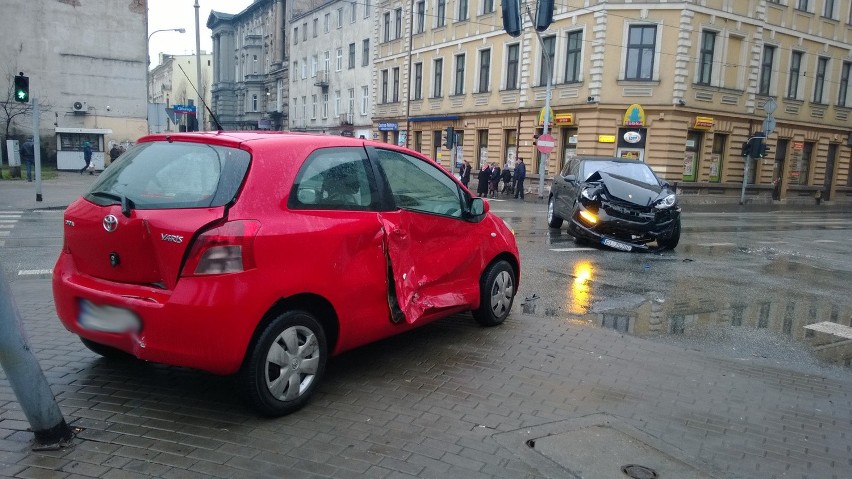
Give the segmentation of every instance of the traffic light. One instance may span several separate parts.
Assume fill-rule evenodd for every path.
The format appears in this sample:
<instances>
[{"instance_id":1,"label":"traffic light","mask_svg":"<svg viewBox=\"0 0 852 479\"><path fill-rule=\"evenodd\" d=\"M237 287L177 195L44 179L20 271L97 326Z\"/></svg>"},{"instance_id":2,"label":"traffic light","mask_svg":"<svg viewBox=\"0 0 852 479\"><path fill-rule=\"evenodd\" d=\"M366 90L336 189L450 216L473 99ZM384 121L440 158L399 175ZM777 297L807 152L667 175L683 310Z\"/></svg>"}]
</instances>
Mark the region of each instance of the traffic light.
<instances>
[{"instance_id":1,"label":"traffic light","mask_svg":"<svg viewBox=\"0 0 852 479\"><path fill-rule=\"evenodd\" d=\"M767 157L770 149L768 144L764 143L762 144L761 157Z\"/></svg>"},{"instance_id":2,"label":"traffic light","mask_svg":"<svg viewBox=\"0 0 852 479\"><path fill-rule=\"evenodd\" d=\"M749 155L750 149L750 145L749 141L744 141L741 147L741 156L745 157Z\"/></svg>"},{"instance_id":3,"label":"traffic light","mask_svg":"<svg viewBox=\"0 0 852 479\"><path fill-rule=\"evenodd\" d=\"M14 93L15 101L23 103L29 103L29 78L22 73L24 72L20 72L17 76L14 77Z\"/></svg>"},{"instance_id":4,"label":"traffic light","mask_svg":"<svg viewBox=\"0 0 852 479\"><path fill-rule=\"evenodd\" d=\"M515 37L520 36L522 28L522 21L520 9L520 0L502 0L502 17L504 29L510 36Z\"/></svg>"},{"instance_id":5,"label":"traffic light","mask_svg":"<svg viewBox=\"0 0 852 479\"><path fill-rule=\"evenodd\" d=\"M763 143L764 137L755 135L749 140L750 148L749 156L754 159L760 158L763 152Z\"/></svg>"},{"instance_id":6,"label":"traffic light","mask_svg":"<svg viewBox=\"0 0 852 479\"><path fill-rule=\"evenodd\" d=\"M443 135L442 143L447 149L451 149L454 145L455 141L455 133L453 127L448 127L444 130Z\"/></svg>"},{"instance_id":7,"label":"traffic light","mask_svg":"<svg viewBox=\"0 0 852 479\"><path fill-rule=\"evenodd\" d=\"M534 26L536 31L543 32L549 27L553 20L554 8L554 0L537 0L537 6Z\"/></svg>"}]
</instances>

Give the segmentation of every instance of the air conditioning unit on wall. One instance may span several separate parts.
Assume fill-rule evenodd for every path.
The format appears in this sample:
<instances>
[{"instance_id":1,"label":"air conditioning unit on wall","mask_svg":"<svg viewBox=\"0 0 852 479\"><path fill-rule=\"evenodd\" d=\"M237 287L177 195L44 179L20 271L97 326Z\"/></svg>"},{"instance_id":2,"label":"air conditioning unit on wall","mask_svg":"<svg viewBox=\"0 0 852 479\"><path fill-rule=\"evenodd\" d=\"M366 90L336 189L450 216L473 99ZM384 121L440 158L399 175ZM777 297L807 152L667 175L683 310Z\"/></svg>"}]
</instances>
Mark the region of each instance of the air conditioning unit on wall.
<instances>
[{"instance_id":1,"label":"air conditioning unit on wall","mask_svg":"<svg viewBox=\"0 0 852 479\"><path fill-rule=\"evenodd\" d=\"M86 101L79 100L73 102L72 107L73 112L78 113L87 113L88 109Z\"/></svg>"}]
</instances>

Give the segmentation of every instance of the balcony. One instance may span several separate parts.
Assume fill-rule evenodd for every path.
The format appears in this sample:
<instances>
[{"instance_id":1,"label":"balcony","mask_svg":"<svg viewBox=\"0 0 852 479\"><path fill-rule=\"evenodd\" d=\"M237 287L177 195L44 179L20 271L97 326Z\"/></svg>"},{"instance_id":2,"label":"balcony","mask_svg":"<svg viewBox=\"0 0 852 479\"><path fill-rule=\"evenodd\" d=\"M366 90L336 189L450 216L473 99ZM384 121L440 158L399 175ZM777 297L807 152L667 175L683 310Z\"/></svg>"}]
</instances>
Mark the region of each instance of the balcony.
<instances>
[{"instance_id":1,"label":"balcony","mask_svg":"<svg viewBox=\"0 0 852 479\"><path fill-rule=\"evenodd\" d=\"M327 90L329 85L328 78L328 71L322 70L317 71L315 81L315 86L319 86L322 90Z\"/></svg>"},{"instance_id":2,"label":"balcony","mask_svg":"<svg viewBox=\"0 0 852 479\"><path fill-rule=\"evenodd\" d=\"M343 113L339 115L339 121L341 126L350 126L354 124L354 114L351 112L347 113Z\"/></svg>"}]
</instances>

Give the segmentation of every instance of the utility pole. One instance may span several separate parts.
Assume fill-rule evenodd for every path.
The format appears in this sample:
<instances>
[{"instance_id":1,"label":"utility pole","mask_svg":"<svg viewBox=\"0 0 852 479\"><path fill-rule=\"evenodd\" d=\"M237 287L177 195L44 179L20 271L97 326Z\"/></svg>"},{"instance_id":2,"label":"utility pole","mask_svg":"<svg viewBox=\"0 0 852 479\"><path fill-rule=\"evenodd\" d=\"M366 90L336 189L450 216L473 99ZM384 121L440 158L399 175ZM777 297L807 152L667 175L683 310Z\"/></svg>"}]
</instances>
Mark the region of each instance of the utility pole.
<instances>
[{"instance_id":1,"label":"utility pole","mask_svg":"<svg viewBox=\"0 0 852 479\"><path fill-rule=\"evenodd\" d=\"M199 12L200 6L198 0L195 0L195 16L196 38L196 59L197 69L198 101L196 107L196 119L198 123L197 127L198 131L205 131L205 118L204 109L206 105L203 97L205 90L204 86L202 83L202 75L200 47L200 31Z\"/></svg>"}]
</instances>

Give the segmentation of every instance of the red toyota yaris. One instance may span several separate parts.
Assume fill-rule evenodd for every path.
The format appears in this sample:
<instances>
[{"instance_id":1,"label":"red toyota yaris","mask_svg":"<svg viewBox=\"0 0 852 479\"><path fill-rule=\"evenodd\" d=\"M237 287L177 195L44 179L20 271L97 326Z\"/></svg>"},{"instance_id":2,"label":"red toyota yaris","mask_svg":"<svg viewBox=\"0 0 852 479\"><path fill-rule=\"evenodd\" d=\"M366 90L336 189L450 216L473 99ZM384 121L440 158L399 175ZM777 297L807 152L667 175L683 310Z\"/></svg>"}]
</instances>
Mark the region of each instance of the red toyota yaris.
<instances>
[{"instance_id":1,"label":"red toyota yaris","mask_svg":"<svg viewBox=\"0 0 852 479\"><path fill-rule=\"evenodd\" d=\"M342 137L283 133L209 132L147 136L107 168L88 192L68 207L64 216L64 245L52 275L57 316L88 348L106 357L128 354L147 361L194 368L225 375L234 374L251 405L264 415L283 415L303 406L321 379L328 357L452 314L471 310L477 322L487 326L501 324L511 310L519 279L519 255L513 234L508 226L439 165L417 153L391 145Z\"/></svg>"}]
</instances>

